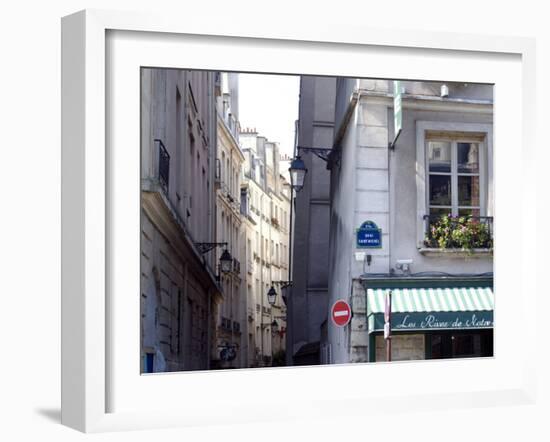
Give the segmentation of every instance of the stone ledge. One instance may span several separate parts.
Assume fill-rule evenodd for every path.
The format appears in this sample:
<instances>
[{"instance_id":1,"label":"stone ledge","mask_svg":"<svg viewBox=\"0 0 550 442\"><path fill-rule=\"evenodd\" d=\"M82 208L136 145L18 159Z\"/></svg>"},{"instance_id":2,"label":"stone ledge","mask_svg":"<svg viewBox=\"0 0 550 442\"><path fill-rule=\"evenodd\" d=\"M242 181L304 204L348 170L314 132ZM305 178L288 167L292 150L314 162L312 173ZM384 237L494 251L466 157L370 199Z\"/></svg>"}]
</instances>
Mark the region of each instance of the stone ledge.
<instances>
[{"instance_id":1,"label":"stone ledge","mask_svg":"<svg viewBox=\"0 0 550 442\"><path fill-rule=\"evenodd\" d=\"M418 252L425 256L437 257L460 258L484 258L493 256L493 249L482 248L469 250L465 249L454 249L432 248L418 248Z\"/></svg>"}]
</instances>

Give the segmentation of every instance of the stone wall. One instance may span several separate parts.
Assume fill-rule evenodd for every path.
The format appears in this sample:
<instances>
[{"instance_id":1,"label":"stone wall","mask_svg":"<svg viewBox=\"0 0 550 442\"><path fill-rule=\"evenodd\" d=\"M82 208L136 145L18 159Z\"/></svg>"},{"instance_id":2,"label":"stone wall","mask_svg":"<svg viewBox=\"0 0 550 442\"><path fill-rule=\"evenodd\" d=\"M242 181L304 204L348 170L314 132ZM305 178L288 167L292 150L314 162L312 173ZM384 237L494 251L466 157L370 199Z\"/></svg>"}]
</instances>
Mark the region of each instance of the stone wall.
<instances>
[{"instance_id":1,"label":"stone wall","mask_svg":"<svg viewBox=\"0 0 550 442\"><path fill-rule=\"evenodd\" d=\"M351 308L353 313L350 328L350 349L349 362L355 363L358 362L368 362L368 349L369 339L367 327L366 306L366 295L363 286L359 280L354 280L352 286Z\"/></svg>"},{"instance_id":2,"label":"stone wall","mask_svg":"<svg viewBox=\"0 0 550 442\"><path fill-rule=\"evenodd\" d=\"M392 337L392 361L415 360L421 360L425 359L425 338L424 334L408 334L400 335L394 334ZM375 339L376 362L386 361L386 343L384 337L380 335L377 335Z\"/></svg>"},{"instance_id":3,"label":"stone wall","mask_svg":"<svg viewBox=\"0 0 550 442\"><path fill-rule=\"evenodd\" d=\"M146 215L142 215L141 250L141 288L142 338L146 352L160 351L165 362L165 371L175 371L207 368L209 325L208 314L208 295L198 281L187 271L186 264L169 242L161 233Z\"/></svg>"}]
</instances>

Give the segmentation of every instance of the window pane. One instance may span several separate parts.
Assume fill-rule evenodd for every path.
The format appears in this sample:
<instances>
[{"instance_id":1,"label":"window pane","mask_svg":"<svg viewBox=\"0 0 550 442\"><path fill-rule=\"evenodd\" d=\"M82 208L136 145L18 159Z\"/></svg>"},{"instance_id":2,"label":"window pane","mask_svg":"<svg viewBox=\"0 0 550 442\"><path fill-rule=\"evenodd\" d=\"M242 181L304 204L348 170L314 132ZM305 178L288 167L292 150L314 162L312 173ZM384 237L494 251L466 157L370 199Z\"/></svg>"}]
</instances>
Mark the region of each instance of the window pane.
<instances>
[{"instance_id":1,"label":"window pane","mask_svg":"<svg viewBox=\"0 0 550 442\"><path fill-rule=\"evenodd\" d=\"M441 175L429 175L429 186L430 190L429 199L431 205L451 205L451 176Z\"/></svg>"},{"instance_id":2,"label":"window pane","mask_svg":"<svg viewBox=\"0 0 550 442\"><path fill-rule=\"evenodd\" d=\"M458 212L459 216L465 216L480 217L480 209L476 209L468 208L469 209L463 208L459 208Z\"/></svg>"},{"instance_id":3,"label":"window pane","mask_svg":"<svg viewBox=\"0 0 550 442\"><path fill-rule=\"evenodd\" d=\"M479 176L458 176L458 204L461 206L480 206L479 191L480 193L479 184Z\"/></svg>"},{"instance_id":4,"label":"window pane","mask_svg":"<svg viewBox=\"0 0 550 442\"><path fill-rule=\"evenodd\" d=\"M458 169L458 173L479 173L479 145L476 143L457 143Z\"/></svg>"},{"instance_id":5,"label":"window pane","mask_svg":"<svg viewBox=\"0 0 550 442\"><path fill-rule=\"evenodd\" d=\"M432 172L451 172L451 142L429 142L428 147L429 171Z\"/></svg>"},{"instance_id":6,"label":"window pane","mask_svg":"<svg viewBox=\"0 0 550 442\"><path fill-rule=\"evenodd\" d=\"M441 358L443 354L442 347L443 347L442 342L442 336L440 335L432 335L431 338L431 357L434 359Z\"/></svg>"},{"instance_id":7,"label":"window pane","mask_svg":"<svg viewBox=\"0 0 550 442\"><path fill-rule=\"evenodd\" d=\"M481 336L478 334L467 334L463 335L452 335L452 343L453 357L481 356Z\"/></svg>"},{"instance_id":8,"label":"window pane","mask_svg":"<svg viewBox=\"0 0 550 442\"><path fill-rule=\"evenodd\" d=\"M440 216L451 215L452 211L451 207L444 208L438 207L430 207L429 212L430 215L435 216L433 217Z\"/></svg>"}]
</instances>

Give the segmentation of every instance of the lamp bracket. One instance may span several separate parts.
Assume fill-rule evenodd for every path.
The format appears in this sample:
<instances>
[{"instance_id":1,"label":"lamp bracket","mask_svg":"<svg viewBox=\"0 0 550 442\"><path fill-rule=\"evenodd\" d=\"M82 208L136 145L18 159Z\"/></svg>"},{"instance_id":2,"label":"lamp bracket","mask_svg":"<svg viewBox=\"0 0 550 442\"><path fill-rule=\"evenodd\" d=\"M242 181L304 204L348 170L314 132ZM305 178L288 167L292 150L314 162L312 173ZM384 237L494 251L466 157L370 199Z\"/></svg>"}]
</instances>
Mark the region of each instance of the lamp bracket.
<instances>
[{"instance_id":1,"label":"lamp bracket","mask_svg":"<svg viewBox=\"0 0 550 442\"><path fill-rule=\"evenodd\" d=\"M290 286L292 286L292 281L272 281L272 285L280 285L282 289L286 288Z\"/></svg>"},{"instance_id":2,"label":"lamp bracket","mask_svg":"<svg viewBox=\"0 0 550 442\"><path fill-rule=\"evenodd\" d=\"M226 242L218 242L220 243L212 242L206 242L202 243L195 243L195 245L200 253L200 254L204 254L208 252L217 247L227 247L228 243Z\"/></svg>"},{"instance_id":3,"label":"lamp bracket","mask_svg":"<svg viewBox=\"0 0 550 442\"><path fill-rule=\"evenodd\" d=\"M313 147L297 146L297 150L305 152L311 152L324 161L328 163L335 162L337 163L339 160L339 156L340 150L332 148L319 148ZM327 168L329 168L329 164L327 164Z\"/></svg>"}]
</instances>

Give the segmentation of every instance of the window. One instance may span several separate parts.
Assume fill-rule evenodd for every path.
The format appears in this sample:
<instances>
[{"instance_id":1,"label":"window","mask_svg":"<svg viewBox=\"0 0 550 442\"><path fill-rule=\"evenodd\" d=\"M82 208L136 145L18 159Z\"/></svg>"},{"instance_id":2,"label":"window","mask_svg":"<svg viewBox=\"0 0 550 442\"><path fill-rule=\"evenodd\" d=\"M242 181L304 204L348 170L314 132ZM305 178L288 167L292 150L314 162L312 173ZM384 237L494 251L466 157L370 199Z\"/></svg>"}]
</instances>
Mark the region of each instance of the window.
<instances>
[{"instance_id":1,"label":"window","mask_svg":"<svg viewBox=\"0 0 550 442\"><path fill-rule=\"evenodd\" d=\"M181 290L178 289L177 308L177 353L179 356L182 352L182 344L181 340L182 332L182 295Z\"/></svg>"},{"instance_id":2,"label":"window","mask_svg":"<svg viewBox=\"0 0 550 442\"><path fill-rule=\"evenodd\" d=\"M224 179L224 183L228 190L229 188L230 190L230 180L231 174L229 158L227 158L226 161L226 170Z\"/></svg>"},{"instance_id":3,"label":"window","mask_svg":"<svg viewBox=\"0 0 550 442\"><path fill-rule=\"evenodd\" d=\"M492 160L493 156L492 123L472 123L416 121L416 150L417 240L417 245L420 249L424 248L427 229L429 225L426 216L435 217L449 213L454 216L469 215L481 218L489 223L493 214L493 171Z\"/></svg>"},{"instance_id":4,"label":"window","mask_svg":"<svg viewBox=\"0 0 550 442\"><path fill-rule=\"evenodd\" d=\"M430 215L442 215L450 213L454 216L463 216L470 215L476 217L482 216L484 209L482 203L481 174L483 157L482 152L482 142L463 139L462 140L428 139L426 143L427 153L428 179L428 206Z\"/></svg>"},{"instance_id":5,"label":"window","mask_svg":"<svg viewBox=\"0 0 550 442\"><path fill-rule=\"evenodd\" d=\"M143 372L146 373L153 373L154 371L154 356L156 356L152 353L146 353L144 357L144 365Z\"/></svg>"},{"instance_id":6,"label":"window","mask_svg":"<svg viewBox=\"0 0 550 442\"><path fill-rule=\"evenodd\" d=\"M225 178L226 169L224 168L225 166L225 152L222 151L222 158L220 164L220 172L221 170L220 176L220 180L225 183L226 179Z\"/></svg>"},{"instance_id":7,"label":"window","mask_svg":"<svg viewBox=\"0 0 550 442\"><path fill-rule=\"evenodd\" d=\"M428 345L426 359L460 358L465 357L487 357L493 356L493 330L481 330L473 332L466 332L456 333L452 331L443 331L426 335Z\"/></svg>"}]
</instances>

